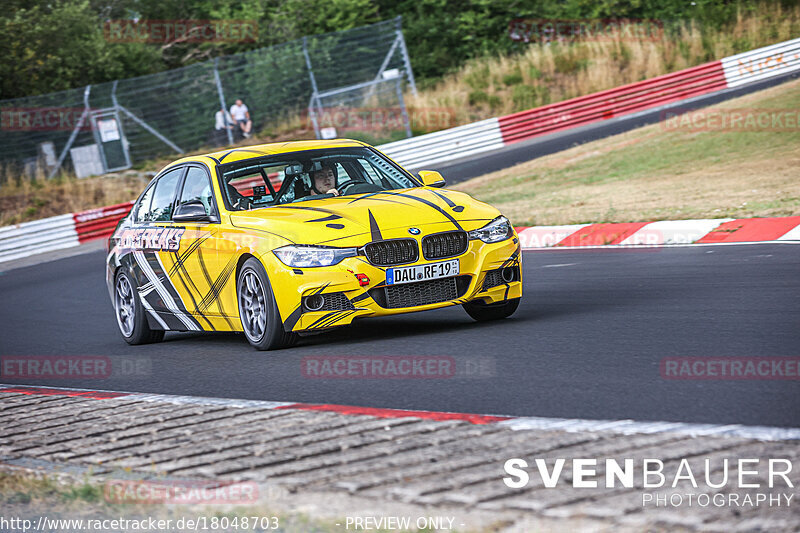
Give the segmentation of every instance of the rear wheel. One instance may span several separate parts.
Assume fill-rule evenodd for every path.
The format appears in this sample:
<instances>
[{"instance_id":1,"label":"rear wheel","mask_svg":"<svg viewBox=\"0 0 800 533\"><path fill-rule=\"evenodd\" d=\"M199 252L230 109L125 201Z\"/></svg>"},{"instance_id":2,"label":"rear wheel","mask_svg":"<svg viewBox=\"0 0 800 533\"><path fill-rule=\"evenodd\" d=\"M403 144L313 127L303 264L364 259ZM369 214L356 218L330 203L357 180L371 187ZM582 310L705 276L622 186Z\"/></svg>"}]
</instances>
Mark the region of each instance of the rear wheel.
<instances>
[{"instance_id":1,"label":"rear wheel","mask_svg":"<svg viewBox=\"0 0 800 533\"><path fill-rule=\"evenodd\" d=\"M520 297L503 302L494 304L485 304L480 300L463 304L465 310L475 321L486 321L502 319L511 316L517 309L520 302Z\"/></svg>"},{"instance_id":2,"label":"rear wheel","mask_svg":"<svg viewBox=\"0 0 800 533\"><path fill-rule=\"evenodd\" d=\"M237 280L237 289L240 319L246 338L255 349L262 350L272 350L290 346L296 342L298 336L291 332L285 332L271 287L262 264L256 258L249 258L242 267Z\"/></svg>"},{"instance_id":3,"label":"rear wheel","mask_svg":"<svg viewBox=\"0 0 800 533\"><path fill-rule=\"evenodd\" d=\"M115 277L114 295L115 313L120 331L124 339L131 345L147 344L161 341L166 333L162 330L154 330L149 327L140 298L128 273L120 269Z\"/></svg>"}]
</instances>

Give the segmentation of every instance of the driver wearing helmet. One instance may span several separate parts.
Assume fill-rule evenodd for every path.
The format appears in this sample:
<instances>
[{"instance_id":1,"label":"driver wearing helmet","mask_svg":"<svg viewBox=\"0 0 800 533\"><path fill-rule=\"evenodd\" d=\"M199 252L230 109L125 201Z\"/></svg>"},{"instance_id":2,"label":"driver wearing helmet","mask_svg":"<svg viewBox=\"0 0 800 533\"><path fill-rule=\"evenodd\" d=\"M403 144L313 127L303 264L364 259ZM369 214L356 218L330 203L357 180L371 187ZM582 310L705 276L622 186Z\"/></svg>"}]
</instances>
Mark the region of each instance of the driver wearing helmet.
<instances>
[{"instance_id":1,"label":"driver wearing helmet","mask_svg":"<svg viewBox=\"0 0 800 533\"><path fill-rule=\"evenodd\" d=\"M325 164L318 170L312 172L312 186L311 195L331 194L335 196L339 196L339 191L335 188L336 184L336 172L333 167L327 164Z\"/></svg>"}]
</instances>

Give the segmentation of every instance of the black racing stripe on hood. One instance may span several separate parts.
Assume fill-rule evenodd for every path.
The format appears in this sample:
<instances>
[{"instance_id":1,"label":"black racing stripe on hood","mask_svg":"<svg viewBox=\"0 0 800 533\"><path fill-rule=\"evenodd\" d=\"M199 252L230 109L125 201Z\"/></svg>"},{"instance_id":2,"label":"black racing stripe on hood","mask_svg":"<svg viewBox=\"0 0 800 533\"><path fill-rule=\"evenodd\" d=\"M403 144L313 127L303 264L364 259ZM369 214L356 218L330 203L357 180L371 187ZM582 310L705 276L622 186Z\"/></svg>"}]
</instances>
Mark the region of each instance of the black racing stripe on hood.
<instances>
[{"instance_id":1,"label":"black racing stripe on hood","mask_svg":"<svg viewBox=\"0 0 800 533\"><path fill-rule=\"evenodd\" d=\"M367 193L352 200L347 204L351 204L361 200L368 199L368 198L373 200L394 203L398 203L404 205L400 202L396 202L396 201L384 198L377 198L376 196L387 193L385 191L377 191L379 192Z\"/></svg>"},{"instance_id":2,"label":"black racing stripe on hood","mask_svg":"<svg viewBox=\"0 0 800 533\"><path fill-rule=\"evenodd\" d=\"M383 240L378 224L370 210L368 210L370 229L372 241Z\"/></svg>"},{"instance_id":3,"label":"black racing stripe on hood","mask_svg":"<svg viewBox=\"0 0 800 533\"><path fill-rule=\"evenodd\" d=\"M451 208L455 211L460 213L464 210L464 206L458 205L450 199L441 193L437 191L433 190L427 190L430 192L445 201L448 205Z\"/></svg>"},{"instance_id":4,"label":"black racing stripe on hood","mask_svg":"<svg viewBox=\"0 0 800 533\"><path fill-rule=\"evenodd\" d=\"M432 190L427 191L435 195L443 200L447 203L449 207L454 207L456 204L450 199L436 191Z\"/></svg>"},{"instance_id":5,"label":"black racing stripe on hood","mask_svg":"<svg viewBox=\"0 0 800 533\"><path fill-rule=\"evenodd\" d=\"M296 244L296 242L283 235L277 233L271 232L260 227L256 224L252 225L249 225L245 222L237 222L232 220L232 225L237 228L256 231L268 234L285 240L292 244Z\"/></svg>"},{"instance_id":6,"label":"black racing stripe on hood","mask_svg":"<svg viewBox=\"0 0 800 533\"><path fill-rule=\"evenodd\" d=\"M309 220L305 221L308 223L313 222L328 222L340 219L343 217L341 216L336 214L332 214L325 217Z\"/></svg>"},{"instance_id":7,"label":"black racing stripe on hood","mask_svg":"<svg viewBox=\"0 0 800 533\"><path fill-rule=\"evenodd\" d=\"M411 199L422 203L438 211L444 216L452 223L453 223L458 230L463 230L458 221L443 209L432 202L415 196L403 193L397 193L385 192L388 194L395 196L399 196L405 198Z\"/></svg>"},{"instance_id":8,"label":"black racing stripe on hood","mask_svg":"<svg viewBox=\"0 0 800 533\"><path fill-rule=\"evenodd\" d=\"M357 223L357 221L350 217L345 214L338 213L335 211L323 208L317 207L302 206L286 205L280 205L278 206L274 206L270 209L290 209L305 210L328 214L329 215L336 215L340 217Z\"/></svg>"}]
</instances>

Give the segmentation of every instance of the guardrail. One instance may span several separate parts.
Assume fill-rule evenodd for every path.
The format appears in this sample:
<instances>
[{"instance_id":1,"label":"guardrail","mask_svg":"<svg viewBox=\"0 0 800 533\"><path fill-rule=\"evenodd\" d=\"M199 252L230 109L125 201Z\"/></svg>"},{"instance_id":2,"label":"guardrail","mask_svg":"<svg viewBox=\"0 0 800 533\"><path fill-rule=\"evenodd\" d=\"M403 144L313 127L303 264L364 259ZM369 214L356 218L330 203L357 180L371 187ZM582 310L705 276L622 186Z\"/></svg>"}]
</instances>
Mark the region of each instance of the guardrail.
<instances>
[{"instance_id":1,"label":"guardrail","mask_svg":"<svg viewBox=\"0 0 800 533\"><path fill-rule=\"evenodd\" d=\"M0 263L40 253L77 246L84 242L110 236L120 220L130 212L133 201L120 204L62 215L0 228Z\"/></svg>"},{"instance_id":2,"label":"guardrail","mask_svg":"<svg viewBox=\"0 0 800 533\"><path fill-rule=\"evenodd\" d=\"M719 62L713 62L651 79L525 111L502 117L498 120L504 143L509 144L527 139L597 122L665 105L689 98L718 91L727 87L722 66Z\"/></svg>"},{"instance_id":3,"label":"guardrail","mask_svg":"<svg viewBox=\"0 0 800 533\"><path fill-rule=\"evenodd\" d=\"M800 70L800 39L794 39L698 66L635 83L497 118L478 122L387 144L378 147L400 164L411 169L428 167L479 153L498 149L513 143L646 110Z\"/></svg>"},{"instance_id":4,"label":"guardrail","mask_svg":"<svg viewBox=\"0 0 800 533\"><path fill-rule=\"evenodd\" d=\"M724 70L726 80L728 87L735 87L800 70L800 38L765 47L725 58L720 61Z\"/></svg>"},{"instance_id":5,"label":"guardrail","mask_svg":"<svg viewBox=\"0 0 800 533\"><path fill-rule=\"evenodd\" d=\"M0 262L9 261L38 253L76 246L80 244L74 222L73 214L68 214L0 228Z\"/></svg>"},{"instance_id":6,"label":"guardrail","mask_svg":"<svg viewBox=\"0 0 800 533\"><path fill-rule=\"evenodd\" d=\"M130 212L134 202L133 201L115 205L93 209L73 214L74 222L78 238L81 243L90 240L98 238L105 238L111 235L119 221Z\"/></svg>"},{"instance_id":7,"label":"guardrail","mask_svg":"<svg viewBox=\"0 0 800 533\"><path fill-rule=\"evenodd\" d=\"M381 150L405 167L415 169L498 149L512 143L641 111L800 70L800 38L729 57L706 64L624 86L502 117L490 119L379 146ZM121 218L130 211L133 201L111 206L0 228L0 262L58 249L76 246L85 241L109 236ZM570 234L578 230L571 227L556 227L545 230L540 228L535 234L537 239L564 245L560 236L565 231ZM791 230L792 239L798 239L798 230ZM240 184L251 188L255 183ZM533 237L534 233L528 231L526 235Z\"/></svg>"},{"instance_id":8,"label":"guardrail","mask_svg":"<svg viewBox=\"0 0 800 533\"><path fill-rule=\"evenodd\" d=\"M493 118L482 121L378 146L379 149L401 165L408 168L420 168L426 165L434 164L469 156L473 154L500 149L504 145L497 118Z\"/></svg>"}]
</instances>

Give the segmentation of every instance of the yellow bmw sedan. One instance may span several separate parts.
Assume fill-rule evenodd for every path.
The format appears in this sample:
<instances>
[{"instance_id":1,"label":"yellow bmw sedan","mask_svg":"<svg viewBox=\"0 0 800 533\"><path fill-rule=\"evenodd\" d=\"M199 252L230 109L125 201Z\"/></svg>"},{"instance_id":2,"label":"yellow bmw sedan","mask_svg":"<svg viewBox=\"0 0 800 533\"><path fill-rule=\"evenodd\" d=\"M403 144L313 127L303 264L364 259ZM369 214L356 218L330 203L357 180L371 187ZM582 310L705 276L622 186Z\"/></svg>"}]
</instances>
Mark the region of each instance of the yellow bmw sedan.
<instances>
[{"instance_id":1,"label":"yellow bmw sedan","mask_svg":"<svg viewBox=\"0 0 800 533\"><path fill-rule=\"evenodd\" d=\"M352 139L268 144L185 158L168 165L154 178L110 237L106 279L120 332L130 345L161 341L165 331L242 331L251 345L262 351L293 345L299 333L344 326L359 318L407 313L460 304L472 318L479 321L506 318L516 311L522 294L520 242L511 224L498 210L463 193L443 189L445 181L437 171L420 171L416 177L374 148Z\"/></svg>"}]
</instances>

